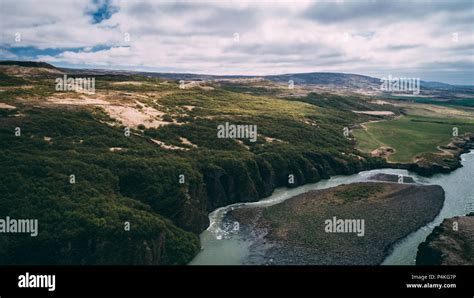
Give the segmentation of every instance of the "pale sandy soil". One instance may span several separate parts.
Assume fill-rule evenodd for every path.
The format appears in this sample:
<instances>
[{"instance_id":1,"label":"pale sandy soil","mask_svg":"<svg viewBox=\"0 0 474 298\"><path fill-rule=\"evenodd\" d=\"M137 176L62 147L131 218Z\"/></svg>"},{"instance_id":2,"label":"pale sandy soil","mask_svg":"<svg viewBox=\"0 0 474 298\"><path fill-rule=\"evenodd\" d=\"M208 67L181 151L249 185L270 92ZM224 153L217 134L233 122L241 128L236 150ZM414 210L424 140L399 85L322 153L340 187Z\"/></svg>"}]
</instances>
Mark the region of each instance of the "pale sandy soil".
<instances>
[{"instance_id":1,"label":"pale sandy soil","mask_svg":"<svg viewBox=\"0 0 474 298\"><path fill-rule=\"evenodd\" d=\"M182 144L188 145L194 147L194 148L198 148L199 147L188 140L188 139L183 137L179 137L180 140Z\"/></svg>"},{"instance_id":2,"label":"pale sandy soil","mask_svg":"<svg viewBox=\"0 0 474 298\"><path fill-rule=\"evenodd\" d=\"M84 95L80 95L79 97L50 97L46 100L50 103L56 104L71 105L106 105L110 104L109 102L98 98L89 97Z\"/></svg>"},{"instance_id":3,"label":"pale sandy soil","mask_svg":"<svg viewBox=\"0 0 474 298\"><path fill-rule=\"evenodd\" d=\"M3 103L0 103L0 109L14 109L17 107Z\"/></svg>"},{"instance_id":4,"label":"pale sandy soil","mask_svg":"<svg viewBox=\"0 0 474 298\"><path fill-rule=\"evenodd\" d=\"M172 145L168 145L165 143L161 141L151 138L151 142L152 141L157 144L160 145L161 148L172 150L190 150L187 148L185 148Z\"/></svg>"},{"instance_id":5,"label":"pale sandy soil","mask_svg":"<svg viewBox=\"0 0 474 298\"><path fill-rule=\"evenodd\" d=\"M250 147L243 142L242 140L236 139L234 140L240 145L244 147L248 150L250 150Z\"/></svg>"},{"instance_id":6,"label":"pale sandy soil","mask_svg":"<svg viewBox=\"0 0 474 298\"><path fill-rule=\"evenodd\" d=\"M306 119L304 119L304 123L312 126L319 127L319 125L313 121Z\"/></svg>"},{"instance_id":7,"label":"pale sandy soil","mask_svg":"<svg viewBox=\"0 0 474 298\"><path fill-rule=\"evenodd\" d=\"M172 124L180 125L181 123L175 121L171 122L163 121L161 118L165 113L157 109L146 106L133 98L139 97L148 99L148 97L143 95L138 96L134 93L132 98L127 98L119 97L125 95L122 93L100 93L92 96L81 94L61 93L57 93L52 96L48 97L47 102L51 104L72 105L87 106L85 105L102 107L109 116L127 127L136 128L142 123L147 128L157 128L161 126Z\"/></svg>"},{"instance_id":8,"label":"pale sandy soil","mask_svg":"<svg viewBox=\"0 0 474 298\"><path fill-rule=\"evenodd\" d=\"M126 152L127 150L126 148L118 147L111 147L110 146L109 151L114 152Z\"/></svg>"},{"instance_id":9,"label":"pale sandy soil","mask_svg":"<svg viewBox=\"0 0 474 298\"><path fill-rule=\"evenodd\" d=\"M383 116L393 115L395 114L391 111L352 111L352 112L360 114L372 115Z\"/></svg>"},{"instance_id":10,"label":"pale sandy soil","mask_svg":"<svg viewBox=\"0 0 474 298\"><path fill-rule=\"evenodd\" d=\"M377 99L378 100L370 101L370 103L372 103L382 105L394 105L391 103L383 100Z\"/></svg>"},{"instance_id":11,"label":"pale sandy soil","mask_svg":"<svg viewBox=\"0 0 474 298\"><path fill-rule=\"evenodd\" d=\"M264 136L265 141L270 143L275 142L284 142L284 141L279 139L266 136Z\"/></svg>"},{"instance_id":12,"label":"pale sandy soil","mask_svg":"<svg viewBox=\"0 0 474 298\"><path fill-rule=\"evenodd\" d=\"M387 159L391 154L395 153L395 150L393 148L386 146L382 146L376 149L371 152L371 156L376 157L381 157Z\"/></svg>"},{"instance_id":13,"label":"pale sandy soil","mask_svg":"<svg viewBox=\"0 0 474 298\"><path fill-rule=\"evenodd\" d=\"M185 81L183 87L181 88L185 89L188 89L196 87L198 87L204 90L214 90L214 87L204 85L207 83L204 81Z\"/></svg>"},{"instance_id":14,"label":"pale sandy soil","mask_svg":"<svg viewBox=\"0 0 474 298\"><path fill-rule=\"evenodd\" d=\"M188 105L183 105L182 107L190 111L192 111L195 107L196 106Z\"/></svg>"},{"instance_id":15,"label":"pale sandy soil","mask_svg":"<svg viewBox=\"0 0 474 298\"><path fill-rule=\"evenodd\" d=\"M440 155L453 156L458 152L459 148L459 147L456 146L455 142L450 142L448 145L444 146L437 146L437 149L441 151L441 152L437 153Z\"/></svg>"},{"instance_id":16,"label":"pale sandy soil","mask_svg":"<svg viewBox=\"0 0 474 298\"><path fill-rule=\"evenodd\" d=\"M136 108L131 106L119 105L104 105L103 107L108 114L113 118L121 122L125 125L129 127L137 127L141 124L148 128L156 128L165 125L171 124L173 122L168 122L156 119L158 116L162 116L164 113L155 109L148 107L143 107L140 111Z\"/></svg>"}]
</instances>

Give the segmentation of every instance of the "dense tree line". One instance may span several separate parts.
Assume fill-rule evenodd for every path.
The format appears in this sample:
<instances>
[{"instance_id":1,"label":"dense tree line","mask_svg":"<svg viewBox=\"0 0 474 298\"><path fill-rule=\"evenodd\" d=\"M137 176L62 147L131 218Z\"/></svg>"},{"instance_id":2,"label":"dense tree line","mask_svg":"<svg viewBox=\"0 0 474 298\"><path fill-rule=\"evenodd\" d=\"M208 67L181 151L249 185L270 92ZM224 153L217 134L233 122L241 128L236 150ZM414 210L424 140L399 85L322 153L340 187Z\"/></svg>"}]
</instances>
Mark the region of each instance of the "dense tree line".
<instances>
[{"instance_id":1,"label":"dense tree line","mask_svg":"<svg viewBox=\"0 0 474 298\"><path fill-rule=\"evenodd\" d=\"M17 102L17 110L2 110L0 116L0 216L38 219L40 231L38 237L16 234L0 234L0 264L186 264L199 250L198 234L208 226L208 213L218 207L237 202L254 201L271 194L276 187L292 187L317 181L336 174L349 174L383 165L383 160L364 157L354 151L352 141L342 137L342 128L361 119L347 111L320 106L313 114L313 98L306 99L312 103L295 103L280 99L274 102L284 108L288 106L288 112L277 108L267 113L261 106L269 101L249 95L241 97L229 91L216 90L205 94L198 91L190 91L194 96L189 99L189 93L177 93L162 99L161 104L168 104L171 111L178 111L179 103L197 105L188 114L189 120L180 125L170 125L155 129L136 130L130 137L123 136L123 126L112 127L102 122L111 120L99 109L51 108L23 106ZM258 125L259 138L255 143L244 140L240 144L233 139L216 139L216 126L223 121ZM166 150L151 142L149 138L156 138L168 144L178 145L190 150ZM185 137L198 147L182 144L179 137ZM304 124L294 109L314 125ZM111 152L110 147L126 148L125 152ZM16 127L21 128L21 136L15 136ZM266 141L265 136L279 140L274 142ZM75 183L70 183L71 175L75 176Z\"/></svg>"}]
</instances>

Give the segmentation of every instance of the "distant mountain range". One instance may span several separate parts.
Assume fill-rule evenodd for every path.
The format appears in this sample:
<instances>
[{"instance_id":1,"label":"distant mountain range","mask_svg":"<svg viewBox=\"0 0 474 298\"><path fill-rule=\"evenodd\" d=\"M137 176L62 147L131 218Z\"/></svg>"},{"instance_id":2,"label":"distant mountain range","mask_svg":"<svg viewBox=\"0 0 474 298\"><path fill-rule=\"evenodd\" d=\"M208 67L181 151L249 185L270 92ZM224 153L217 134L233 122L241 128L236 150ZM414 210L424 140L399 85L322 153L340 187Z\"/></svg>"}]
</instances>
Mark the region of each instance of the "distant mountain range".
<instances>
[{"instance_id":1,"label":"distant mountain range","mask_svg":"<svg viewBox=\"0 0 474 298\"><path fill-rule=\"evenodd\" d=\"M45 62L25 61L18 61L6 60L4 61L0 61L0 65L11 66L33 67L37 67L54 69L58 68L54 66Z\"/></svg>"},{"instance_id":2,"label":"distant mountain range","mask_svg":"<svg viewBox=\"0 0 474 298\"><path fill-rule=\"evenodd\" d=\"M176 80L215 80L260 78L279 83L288 83L291 79L295 84L306 85L323 85L339 87L364 89L380 89L381 79L368 76L355 74L324 72L298 73L260 76L242 75L216 75L185 73L173 73L151 72L117 70L99 69L84 69L60 68L44 62L26 61L0 61L0 65L4 65L30 67L36 67L52 69L57 69L70 74L108 75L139 75ZM420 81L420 87L424 89L453 90L460 91L465 90L473 92L474 86L469 86L453 85L440 82Z\"/></svg>"}]
</instances>

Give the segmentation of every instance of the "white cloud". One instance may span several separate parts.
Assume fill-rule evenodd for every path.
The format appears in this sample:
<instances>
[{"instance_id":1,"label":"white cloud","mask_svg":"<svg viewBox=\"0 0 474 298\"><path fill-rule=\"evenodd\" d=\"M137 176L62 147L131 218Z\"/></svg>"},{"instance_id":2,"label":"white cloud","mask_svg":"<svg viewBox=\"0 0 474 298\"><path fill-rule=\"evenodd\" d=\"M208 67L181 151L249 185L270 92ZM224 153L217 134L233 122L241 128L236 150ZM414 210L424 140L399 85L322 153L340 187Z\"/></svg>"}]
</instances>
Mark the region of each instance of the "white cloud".
<instances>
[{"instance_id":1,"label":"white cloud","mask_svg":"<svg viewBox=\"0 0 474 298\"><path fill-rule=\"evenodd\" d=\"M435 67L437 62L456 66L454 71L468 72L467 67L472 64L473 29L472 25L474 10L447 2L435 5L414 3L412 9L398 5L382 9L377 1L346 1L342 3L299 1L167 1L163 2L134 0L130 1L114 0L109 3L119 10L109 18L95 25L89 12L98 7L92 2L80 1L62 2L58 1L2 0L2 13L3 37L1 43L7 50L17 47L34 47L40 49L65 49L63 53L38 56L45 61L88 66L107 66L144 68L149 69L222 74L271 74L287 72L334 71L368 74L384 76L388 73L414 73L423 78L444 69ZM22 43L14 43L14 32L22 33ZM124 33L130 33L130 43L124 40ZM239 33L239 42L234 42L234 33ZM458 42L453 41L453 33L458 33ZM86 48L82 51L67 50L73 48ZM465 68L462 63L448 64L465 60ZM101 50L93 51L96 46L102 46ZM337 23L330 20L338 18L342 20ZM453 66L446 70L453 71Z\"/></svg>"}]
</instances>

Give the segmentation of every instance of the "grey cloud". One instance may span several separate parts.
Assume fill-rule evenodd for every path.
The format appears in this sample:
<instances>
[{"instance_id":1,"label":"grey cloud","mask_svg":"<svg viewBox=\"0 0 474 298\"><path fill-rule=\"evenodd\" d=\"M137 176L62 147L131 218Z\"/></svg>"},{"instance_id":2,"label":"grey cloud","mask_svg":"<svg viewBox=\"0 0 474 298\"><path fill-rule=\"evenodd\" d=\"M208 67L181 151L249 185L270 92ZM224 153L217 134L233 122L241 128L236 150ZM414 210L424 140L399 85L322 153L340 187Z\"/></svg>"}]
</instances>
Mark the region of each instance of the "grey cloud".
<instances>
[{"instance_id":1,"label":"grey cloud","mask_svg":"<svg viewBox=\"0 0 474 298\"><path fill-rule=\"evenodd\" d=\"M472 0L452 1L447 0L435 1L398 1L380 0L376 1L366 0L364 1L348 1L340 3L330 2L318 2L314 4L302 14L302 17L321 23L335 23L346 22L354 20L369 20L373 19L386 22L395 19L399 20L411 18L416 19L435 13L446 12L450 13L457 12L461 12L474 9Z\"/></svg>"},{"instance_id":2,"label":"grey cloud","mask_svg":"<svg viewBox=\"0 0 474 298\"><path fill-rule=\"evenodd\" d=\"M248 54L253 55L287 55L298 54L296 55L314 54L320 51L328 50L330 49L321 44L311 43L294 43L290 41L286 43L283 43L253 44L249 45L246 44L236 43L232 46L225 48L223 52L236 52Z\"/></svg>"},{"instance_id":3,"label":"grey cloud","mask_svg":"<svg viewBox=\"0 0 474 298\"><path fill-rule=\"evenodd\" d=\"M263 63L271 63L275 64L292 66L297 65L303 65L307 67L319 67L336 66L340 65L342 66L354 63L362 63L366 60L359 58L348 58L341 55L333 58L327 59L323 59L319 56L316 55L312 56L282 56L262 57L258 60Z\"/></svg>"},{"instance_id":4,"label":"grey cloud","mask_svg":"<svg viewBox=\"0 0 474 298\"><path fill-rule=\"evenodd\" d=\"M129 15L140 18L145 15L168 14L172 14L176 15L195 11L197 9L201 9L209 6L205 4L199 4L191 2L161 2L161 3L157 1L153 3L146 1L134 1L130 7L126 11Z\"/></svg>"},{"instance_id":5,"label":"grey cloud","mask_svg":"<svg viewBox=\"0 0 474 298\"><path fill-rule=\"evenodd\" d=\"M141 26L134 28L136 34L147 35L174 36L182 36L209 35L217 37L228 36L232 38L233 33L246 31L256 26L260 20L257 9L243 8L233 8L215 7L209 2L204 2L200 3L194 2L162 3L151 4L150 2L138 2L129 7L124 11L126 15L145 22ZM189 22L185 32L181 31L177 28L170 27L164 28L158 28L149 26L145 21L149 18L158 18L172 16ZM188 17L198 12L206 12L197 19Z\"/></svg>"},{"instance_id":6,"label":"grey cloud","mask_svg":"<svg viewBox=\"0 0 474 298\"><path fill-rule=\"evenodd\" d=\"M471 55L473 55L474 51L474 44L465 44L463 45L451 47L446 49L447 51L460 52L467 52Z\"/></svg>"},{"instance_id":7,"label":"grey cloud","mask_svg":"<svg viewBox=\"0 0 474 298\"><path fill-rule=\"evenodd\" d=\"M196 26L208 28L212 28L216 29L220 32L225 31L233 33L234 32L239 32L246 31L257 25L261 19L258 14L257 10L248 8L244 9L217 8L211 10L211 15L207 19L194 21L192 24Z\"/></svg>"},{"instance_id":8,"label":"grey cloud","mask_svg":"<svg viewBox=\"0 0 474 298\"><path fill-rule=\"evenodd\" d=\"M409 49L413 49L418 48L422 46L421 44L413 44L409 45L390 45L386 46L386 49L396 51Z\"/></svg>"},{"instance_id":9,"label":"grey cloud","mask_svg":"<svg viewBox=\"0 0 474 298\"><path fill-rule=\"evenodd\" d=\"M463 70L470 71L473 75L474 73L474 61L464 60L458 60L456 61L452 61L434 62L421 64L421 65L416 68L420 69L439 70L449 69L454 70Z\"/></svg>"}]
</instances>

